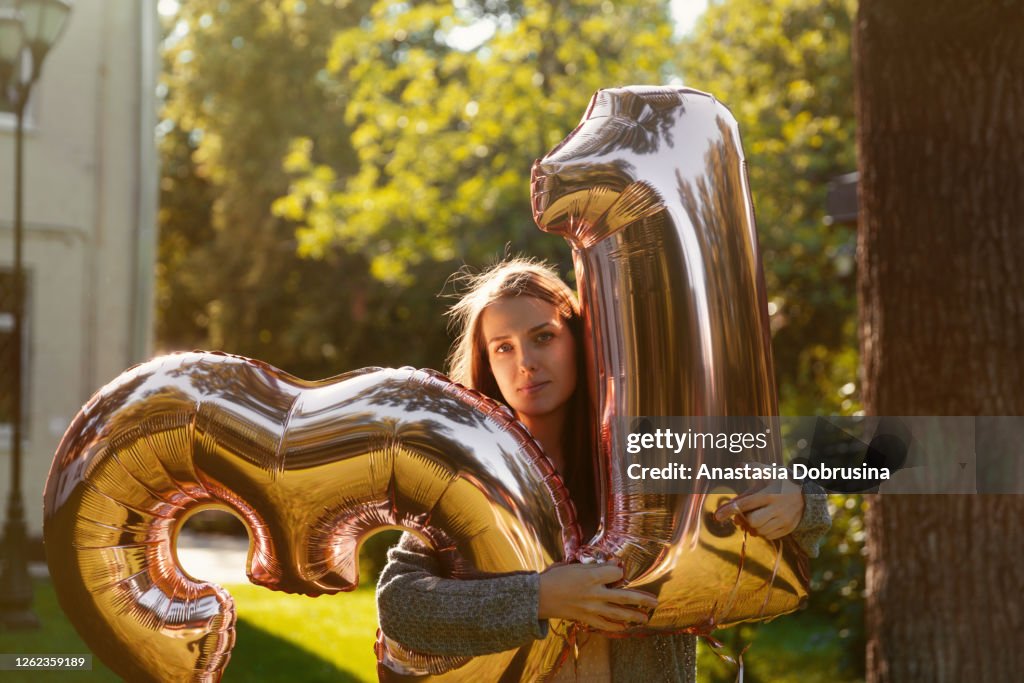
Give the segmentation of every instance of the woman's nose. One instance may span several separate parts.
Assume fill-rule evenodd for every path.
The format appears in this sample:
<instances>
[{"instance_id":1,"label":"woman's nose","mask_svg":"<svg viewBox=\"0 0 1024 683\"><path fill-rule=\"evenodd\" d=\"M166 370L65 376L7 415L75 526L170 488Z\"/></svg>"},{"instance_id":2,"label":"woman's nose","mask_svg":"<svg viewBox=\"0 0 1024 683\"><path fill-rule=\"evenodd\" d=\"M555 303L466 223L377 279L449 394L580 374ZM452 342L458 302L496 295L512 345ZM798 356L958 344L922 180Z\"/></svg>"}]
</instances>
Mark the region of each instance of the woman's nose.
<instances>
[{"instance_id":1,"label":"woman's nose","mask_svg":"<svg viewBox=\"0 0 1024 683\"><path fill-rule=\"evenodd\" d=\"M532 372L536 370L536 362L533 354L524 352L520 354L519 361L519 368L521 372L526 373Z\"/></svg>"}]
</instances>

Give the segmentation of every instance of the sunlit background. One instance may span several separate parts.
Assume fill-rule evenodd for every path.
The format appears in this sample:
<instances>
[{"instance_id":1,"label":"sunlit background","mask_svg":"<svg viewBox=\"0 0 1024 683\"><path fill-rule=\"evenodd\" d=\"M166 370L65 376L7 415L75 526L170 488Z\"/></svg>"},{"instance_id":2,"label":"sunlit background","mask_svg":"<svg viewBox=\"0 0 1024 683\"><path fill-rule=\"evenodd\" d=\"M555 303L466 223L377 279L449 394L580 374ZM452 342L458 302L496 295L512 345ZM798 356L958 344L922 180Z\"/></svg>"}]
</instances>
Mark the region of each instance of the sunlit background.
<instances>
[{"instance_id":1,"label":"sunlit background","mask_svg":"<svg viewBox=\"0 0 1024 683\"><path fill-rule=\"evenodd\" d=\"M405 4L352 0L162 0L131 18L128 5L78 3L66 40L55 52L38 103L29 212L46 241L31 253L34 268L60 263L34 282L38 306L33 400L39 403L25 490L41 490L55 442L89 393L136 360L140 354L206 347L257 358L312 380L371 365L442 368L450 339L443 314L454 290L448 276L465 264L476 269L510 252L548 258L571 281L572 259L564 243L535 229L529 209L529 166L572 130L596 89L632 83L679 83L715 94L736 116L743 136L765 270L781 411L789 416L859 412L853 225L825 219L828 183L855 168L850 47L853 0L605 1L535 2L448 0ZM205 517L192 521L183 555L190 572L220 577L239 598L240 632L227 679L372 680L374 624L372 581L390 537L374 536L363 550L365 586L353 596L309 602L237 584L246 548L244 533L229 518ZM864 668L862 500L835 497L835 526L814 566L812 602L804 613L765 625L746 625L720 634L734 653L753 643L746 656L748 681L859 681ZM49 181L70 189L53 198L37 192L48 170L42 159L73 158L74 177ZM83 652L43 584L39 608L64 629L56 639L67 652ZM736 672L701 646L701 680L732 680ZM152 344L145 339L146 317L125 312L146 302L139 282L155 283ZM159 231L135 232L149 210ZM138 113L156 92L155 121ZM39 534L39 505L29 510L30 533ZM134 22L152 20L152 46ZM42 641L25 641L20 652L43 647ZM124 60L125 44L141 58ZM156 254L146 269L146 243Z\"/></svg>"}]
</instances>

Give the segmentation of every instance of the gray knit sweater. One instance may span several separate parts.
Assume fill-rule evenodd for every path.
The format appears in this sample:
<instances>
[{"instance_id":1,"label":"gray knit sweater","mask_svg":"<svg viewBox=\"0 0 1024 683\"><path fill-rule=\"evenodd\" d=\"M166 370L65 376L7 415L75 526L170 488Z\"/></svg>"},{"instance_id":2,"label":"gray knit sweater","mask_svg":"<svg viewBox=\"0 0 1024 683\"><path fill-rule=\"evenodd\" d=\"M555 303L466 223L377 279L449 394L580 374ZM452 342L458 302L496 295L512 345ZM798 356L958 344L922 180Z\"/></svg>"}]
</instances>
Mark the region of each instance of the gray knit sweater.
<instances>
[{"instance_id":1,"label":"gray knit sweater","mask_svg":"<svg viewBox=\"0 0 1024 683\"><path fill-rule=\"evenodd\" d=\"M431 549L408 532L388 554L388 561L377 586L377 604L381 629L390 638L415 651L441 655L476 656L515 648L547 635L547 622L538 619L539 574L533 572L476 580L443 579L441 567ZM612 681L694 683L696 674L696 637L688 635L660 635L641 638L614 639L609 643ZM812 484L805 486L805 507L802 519L791 535L810 557L817 557L820 540L832 525L824 493L810 493Z\"/></svg>"}]
</instances>

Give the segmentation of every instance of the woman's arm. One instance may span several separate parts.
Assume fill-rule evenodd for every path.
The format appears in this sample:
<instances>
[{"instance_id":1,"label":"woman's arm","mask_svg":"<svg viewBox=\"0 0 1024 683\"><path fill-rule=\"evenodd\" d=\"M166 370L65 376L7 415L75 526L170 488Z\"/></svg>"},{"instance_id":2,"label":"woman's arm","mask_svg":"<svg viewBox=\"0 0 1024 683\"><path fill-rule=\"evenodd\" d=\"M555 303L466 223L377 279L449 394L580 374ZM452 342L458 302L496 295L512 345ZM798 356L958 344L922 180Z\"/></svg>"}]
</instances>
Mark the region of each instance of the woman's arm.
<instances>
[{"instance_id":1,"label":"woman's arm","mask_svg":"<svg viewBox=\"0 0 1024 683\"><path fill-rule=\"evenodd\" d=\"M646 622L649 612L657 606L656 598L641 591L606 587L622 578L622 568L609 564L556 564L539 574L530 572L483 579L446 579L439 576L441 568L431 550L411 534L404 534L398 546L389 551L389 561L379 580L377 593L378 613L382 631L391 639L412 650L425 653L454 656L476 656L515 648L548 634L547 618L579 621L598 629L617 632Z\"/></svg>"},{"instance_id":2,"label":"woman's arm","mask_svg":"<svg viewBox=\"0 0 1024 683\"><path fill-rule=\"evenodd\" d=\"M446 579L440 577L441 569L431 549L411 534L405 533L398 545L388 552L388 562L378 582L377 605L381 629L386 635L409 649L424 653L455 656L477 656L515 648L547 634L547 622L538 619L539 575L533 572L483 579Z\"/></svg>"},{"instance_id":3,"label":"woman's arm","mask_svg":"<svg viewBox=\"0 0 1024 683\"><path fill-rule=\"evenodd\" d=\"M825 535L831 527L831 519L827 502L827 495L824 489L818 485L811 482L805 482L802 486L804 502L803 512L799 524L790 534L800 547L812 558L819 556L819 546Z\"/></svg>"}]
</instances>

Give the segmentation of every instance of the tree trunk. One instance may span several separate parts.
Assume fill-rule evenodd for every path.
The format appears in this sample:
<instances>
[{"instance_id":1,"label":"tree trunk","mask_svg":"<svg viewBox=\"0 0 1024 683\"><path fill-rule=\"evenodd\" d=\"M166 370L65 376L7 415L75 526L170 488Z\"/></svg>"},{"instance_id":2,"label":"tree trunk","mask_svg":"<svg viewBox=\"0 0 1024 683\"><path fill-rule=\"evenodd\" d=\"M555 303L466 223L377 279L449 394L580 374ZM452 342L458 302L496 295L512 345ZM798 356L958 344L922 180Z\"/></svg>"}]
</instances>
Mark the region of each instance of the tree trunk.
<instances>
[{"instance_id":1,"label":"tree trunk","mask_svg":"<svg viewBox=\"0 0 1024 683\"><path fill-rule=\"evenodd\" d=\"M1024 5L996 0L860 0L855 42L861 218L858 251L864 403L869 415L1024 415L1024 38ZM1020 594L1024 581L1024 495L887 495L873 497L868 515L868 683L1016 681L1024 674L1024 605ZM978 442L979 467L984 467L984 449Z\"/></svg>"}]
</instances>

